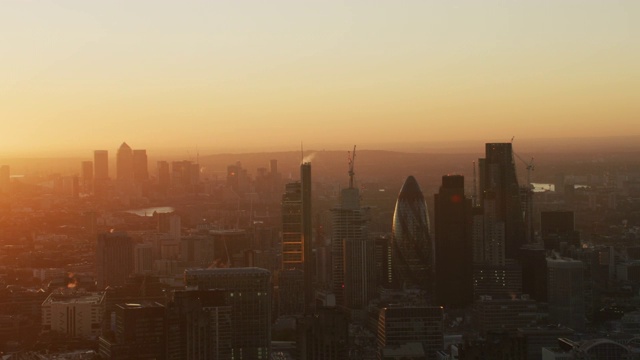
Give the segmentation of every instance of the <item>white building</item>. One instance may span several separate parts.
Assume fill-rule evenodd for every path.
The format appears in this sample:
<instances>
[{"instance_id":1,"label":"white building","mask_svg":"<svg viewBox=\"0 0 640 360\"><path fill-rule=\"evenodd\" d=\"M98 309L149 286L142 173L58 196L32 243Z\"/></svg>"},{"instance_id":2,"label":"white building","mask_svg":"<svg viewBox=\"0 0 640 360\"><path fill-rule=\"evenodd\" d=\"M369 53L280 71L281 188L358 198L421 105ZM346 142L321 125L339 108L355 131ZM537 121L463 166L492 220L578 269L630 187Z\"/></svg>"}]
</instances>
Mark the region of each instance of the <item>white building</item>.
<instances>
[{"instance_id":1,"label":"white building","mask_svg":"<svg viewBox=\"0 0 640 360\"><path fill-rule=\"evenodd\" d=\"M96 337L100 335L105 307L105 292L88 292L81 290L77 291L74 289L61 289L51 293L43 303L41 307L42 313L42 323L44 331L53 331L64 334L70 337L82 338L85 337Z\"/></svg>"}]
</instances>

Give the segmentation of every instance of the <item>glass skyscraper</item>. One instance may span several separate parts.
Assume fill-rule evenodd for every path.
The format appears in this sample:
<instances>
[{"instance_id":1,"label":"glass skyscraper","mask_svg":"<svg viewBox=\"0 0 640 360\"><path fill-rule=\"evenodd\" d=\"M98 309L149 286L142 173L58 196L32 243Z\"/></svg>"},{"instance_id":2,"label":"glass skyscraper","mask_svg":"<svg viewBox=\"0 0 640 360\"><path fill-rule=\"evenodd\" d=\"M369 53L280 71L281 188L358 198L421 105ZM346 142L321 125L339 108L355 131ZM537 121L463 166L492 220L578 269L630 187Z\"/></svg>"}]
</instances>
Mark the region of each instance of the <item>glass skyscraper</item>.
<instances>
[{"instance_id":1,"label":"glass skyscraper","mask_svg":"<svg viewBox=\"0 0 640 360\"><path fill-rule=\"evenodd\" d=\"M393 285L420 289L429 292L432 279L433 265L433 246L429 233L430 229L426 202L418 184L413 176L408 176L399 194L395 209L393 221L391 247L391 262L390 281Z\"/></svg>"}]
</instances>

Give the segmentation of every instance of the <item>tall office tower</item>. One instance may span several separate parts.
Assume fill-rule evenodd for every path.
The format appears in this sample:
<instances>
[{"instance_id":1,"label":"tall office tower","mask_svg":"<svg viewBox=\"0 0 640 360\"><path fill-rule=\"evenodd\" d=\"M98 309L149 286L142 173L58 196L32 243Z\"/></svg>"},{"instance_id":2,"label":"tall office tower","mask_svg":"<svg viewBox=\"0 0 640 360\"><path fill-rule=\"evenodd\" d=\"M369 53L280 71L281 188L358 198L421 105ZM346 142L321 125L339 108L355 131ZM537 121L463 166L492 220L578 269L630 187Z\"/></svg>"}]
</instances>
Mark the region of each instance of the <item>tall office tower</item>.
<instances>
[{"instance_id":1,"label":"tall office tower","mask_svg":"<svg viewBox=\"0 0 640 360\"><path fill-rule=\"evenodd\" d=\"M0 192L5 192L6 194L9 190L10 184L10 167L7 165L3 165L1 166L0 167Z\"/></svg>"},{"instance_id":2,"label":"tall office tower","mask_svg":"<svg viewBox=\"0 0 640 360\"><path fill-rule=\"evenodd\" d=\"M376 287L375 254L375 242L369 239L369 234L367 225L368 219L368 209L360 207L360 193L357 187L351 187L342 190L340 197L340 206L331 209L333 220L332 250L333 278L333 287L337 303L350 309L362 309L375 295Z\"/></svg>"},{"instance_id":3,"label":"tall office tower","mask_svg":"<svg viewBox=\"0 0 640 360\"><path fill-rule=\"evenodd\" d=\"M483 209L479 206L474 206L471 211L471 233L473 253L473 264L480 264L484 262L484 214Z\"/></svg>"},{"instance_id":4,"label":"tall office tower","mask_svg":"<svg viewBox=\"0 0 640 360\"><path fill-rule=\"evenodd\" d=\"M349 168L349 187L341 191L340 203L338 207L331 209L333 221L332 250L333 254L333 286L338 304L350 309L360 309L366 306L375 295L376 288L375 251L375 242L369 239L368 227L369 209L361 207L359 189L354 186L353 175L353 167Z\"/></svg>"},{"instance_id":5,"label":"tall office tower","mask_svg":"<svg viewBox=\"0 0 640 360\"><path fill-rule=\"evenodd\" d=\"M182 291L174 291L171 299L167 306L167 335L166 360L233 360L232 353L232 307L227 304L225 292L214 290L184 290Z\"/></svg>"},{"instance_id":6,"label":"tall office tower","mask_svg":"<svg viewBox=\"0 0 640 360\"><path fill-rule=\"evenodd\" d=\"M281 188L281 175L278 171L278 162L275 158L270 161L269 173L269 177L271 181L271 187L270 191L273 192L279 191L277 190Z\"/></svg>"},{"instance_id":7,"label":"tall office tower","mask_svg":"<svg viewBox=\"0 0 640 360\"><path fill-rule=\"evenodd\" d=\"M73 289L64 288L53 291L41 305L42 321L43 330L47 332L52 331L66 335L71 338L83 338L100 335L106 303L104 292L95 292L77 291Z\"/></svg>"},{"instance_id":8,"label":"tall office tower","mask_svg":"<svg viewBox=\"0 0 640 360\"><path fill-rule=\"evenodd\" d=\"M483 295L489 295L496 298L504 298L522 294L522 267L515 259L505 258L505 222L499 220L497 208L496 193L488 191L483 194L483 209L479 210L474 209L472 238L473 236L474 252L473 277L474 297L476 299Z\"/></svg>"},{"instance_id":9,"label":"tall office tower","mask_svg":"<svg viewBox=\"0 0 640 360\"><path fill-rule=\"evenodd\" d=\"M93 189L94 176L93 161L83 161L81 164L81 182L82 192L88 194L92 193Z\"/></svg>"},{"instance_id":10,"label":"tall office tower","mask_svg":"<svg viewBox=\"0 0 640 360\"><path fill-rule=\"evenodd\" d=\"M133 159L132 157L133 165L133 178L135 182L140 183L147 181L149 178L148 168L148 164L146 150L141 149L139 150L133 150Z\"/></svg>"},{"instance_id":11,"label":"tall office tower","mask_svg":"<svg viewBox=\"0 0 640 360\"><path fill-rule=\"evenodd\" d=\"M378 359L422 359L435 360L437 352L444 349L443 325L444 315L442 307L420 306L412 307L396 306L391 306L381 309L378 321L377 344Z\"/></svg>"},{"instance_id":12,"label":"tall office tower","mask_svg":"<svg viewBox=\"0 0 640 360\"><path fill-rule=\"evenodd\" d=\"M350 309L362 309L366 307L370 300L376 297L377 281L375 267L375 243L372 239L366 238L362 239L354 238L344 238L344 281L345 285L344 290L344 306Z\"/></svg>"},{"instance_id":13,"label":"tall office tower","mask_svg":"<svg viewBox=\"0 0 640 360\"><path fill-rule=\"evenodd\" d=\"M499 219L498 211L497 196L495 192L485 192L483 195L483 244L482 242L484 258L482 262L495 266L499 266L504 265L506 261L505 256L505 222Z\"/></svg>"},{"instance_id":14,"label":"tall office tower","mask_svg":"<svg viewBox=\"0 0 640 360\"><path fill-rule=\"evenodd\" d=\"M270 272L264 269L256 268L219 268L215 269L185 269L185 282L187 287L196 287L200 290L217 290L224 293L226 304L231 305L232 333L231 341L232 345L231 353L233 359L266 359L270 358L271 332L271 285Z\"/></svg>"},{"instance_id":15,"label":"tall office tower","mask_svg":"<svg viewBox=\"0 0 640 360\"><path fill-rule=\"evenodd\" d=\"M158 175L158 182L159 192L164 195L167 194L171 184L171 174L169 164L167 161L158 161L157 165Z\"/></svg>"},{"instance_id":16,"label":"tall office tower","mask_svg":"<svg viewBox=\"0 0 640 360\"><path fill-rule=\"evenodd\" d=\"M303 270L304 264L302 225L302 203L301 182L293 182L285 185L285 192L282 196L282 270L294 269Z\"/></svg>"},{"instance_id":17,"label":"tall office tower","mask_svg":"<svg viewBox=\"0 0 640 360\"><path fill-rule=\"evenodd\" d=\"M567 258L547 258L548 276L548 295L549 315L550 321L564 325L578 331L584 329L585 323L585 297L584 264L580 261Z\"/></svg>"},{"instance_id":18,"label":"tall office tower","mask_svg":"<svg viewBox=\"0 0 640 360\"><path fill-rule=\"evenodd\" d=\"M313 312L315 299L314 292L315 264L313 257L312 220L312 209L311 196L312 192L311 171L311 164L307 162L300 165L301 191L302 241L303 245L304 277L304 287L305 311L308 315Z\"/></svg>"},{"instance_id":19,"label":"tall office tower","mask_svg":"<svg viewBox=\"0 0 640 360\"><path fill-rule=\"evenodd\" d=\"M417 181L413 176L409 176L401 188L395 208L393 220L391 248L391 281L395 286L416 287L425 291L430 291L431 287L433 267L433 254L429 231L429 223L426 203Z\"/></svg>"},{"instance_id":20,"label":"tall office tower","mask_svg":"<svg viewBox=\"0 0 640 360\"><path fill-rule=\"evenodd\" d=\"M390 258L391 254L390 243L390 238L387 236L379 236L374 239L375 249L375 256L376 278L378 287L388 288L391 283L390 276Z\"/></svg>"},{"instance_id":21,"label":"tall office tower","mask_svg":"<svg viewBox=\"0 0 640 360\"><path fill-rule=\"evenodd\" d=\"M94 150L94 180L105 180L109 179L109 172L108 151L106 150Z\"/></svg>"},{"instance_id":22,"label":"tall office tower","mask_svg":"<svg viewBox=\"0 0 640 360\"><path fill-rule=\"evenodd\" d=\"M279 315L300 315L304 313L305 309L305 278L304 273L305 267L302 220L302 186L301 182L293 182L285 185L285 192L282 196L282 262L281 269L278 273L278 303Z\"/></svg>"},{"instance_id":23,"label":"tall office tower","mask_svg":"<svg viewBox=\"0 0 640 360\"><path fill-rule=\"evenodd\" d=\"M108 150L94 150L94 181L93 188L94 194L100 196L104 197L107 193L108 189L109 177L109 169Z\"/></svg>"},{"instance_id":24,"label":"tall office tower","mask_svg":"<svg viewBox=\"0 0 640 360\"><path fill-rule=\"evenodd\" d=\"M527 242L524 214L524 210L521 199L521 191L518 185L511 143L486 143L486 155L484 159L479 159L480 204L483 209L474 212L472 223L472 235L474 247L474 269L473 273L474 289L474 296L489 295L499 298L522 294L522 267L517 261L521 249Z\"/></svg>"},{"instance_id":25,"label":"tall office tower","mask_svg":"<svg viewBox=\"0 0 640 360\"><path fill-rule=\"evenodd\" d=\"M98 289L103 289L108 286L115 286L124 285L129 275L133 273L134 267L133 244L132 240L125 232L114 232L110 233L104 233L98 235L96 251L96 273Z\"/></svg>"},{"instance_id":26,"label":"tall office tower","mask_svg":"<svg viewBox=\"0 0 640 360\"><path fill-rule=\"evenodd\" d=\"M464 177L460 175L448 175L442 177L442 184L438 193L434 197L435 277L435 293L438 304L459 307L469 305L473 300L472 262L473 258L471 235L471 200L465 197L464 188Z\"/></svg>"},{"instance_id":27,"label":"tall office tower","mask_svg":"<svg viewBox=\"0 0 640 360\"><path fill-rule=\"evenodd\" d=\"M520 188L518 184L511 143L488 143L484 146L486 151L485 158L479 161L480 169L480 183L482 195L482 205L486 207L484 201L488 193L492 194L491 200L494 213L493 222L497 223L496 227L505 227L501 231L504 235L504 258L515 259L521 246L525 244L526 234L523 210L520 194Z\"/></svg>"},{"instance_id":28,"label":"tall office tower","mask_svg":"<svg viewBox=\"0 0 640 360\"><path fill-rule=\"evenodd\" d=\"M120 147L117 153L116 166L117 173L116 177L118 181L125 182L129 182L133 181L134 175L134 171L133 152L131 148L124 142Z\"/></svg>"},{"instance_id":29,"label":"tall office tower","mask_svg":"<svg viewBox=\"0 0 640 360\"><path fill-rule=\"evenodd\" d=\"M102 359L158 359L165 360L165 307L159 303L146 301L141 303L116 304L115 309L115 336L100 336L99 341L99 353Z\"/></svg>"}]
</instances>

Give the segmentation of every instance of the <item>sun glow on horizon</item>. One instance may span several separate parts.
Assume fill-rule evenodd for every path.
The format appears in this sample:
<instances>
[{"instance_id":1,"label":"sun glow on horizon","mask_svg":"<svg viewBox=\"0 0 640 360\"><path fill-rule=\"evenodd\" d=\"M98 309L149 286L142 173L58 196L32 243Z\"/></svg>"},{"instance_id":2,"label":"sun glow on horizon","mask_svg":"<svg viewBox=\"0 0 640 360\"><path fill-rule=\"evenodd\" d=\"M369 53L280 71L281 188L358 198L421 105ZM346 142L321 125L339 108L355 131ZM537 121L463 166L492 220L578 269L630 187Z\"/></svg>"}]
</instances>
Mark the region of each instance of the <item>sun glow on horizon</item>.
<instances>
[{"instance_id":1,"label":"sun glow on horizon","mask_svg":"<svg viewBox=\"0 0 640 360\"><path fill-rule=\"evenodd\" d=\"M123 139L150 147L206 147L232 150L286 148L302 139L327 144L465 141L516 136L537 138L639 135L640 89L640 24L633 20L640 14L640 3L634 1L534 2L439 2L407 1L400 4L382 1L362 2L225 2L117 1L34 3L10 0L0 4L0 28L7 36L1 71L6 76L0 84L0 153L44 153L103 147Z\"/></svg>"}]
</instances>

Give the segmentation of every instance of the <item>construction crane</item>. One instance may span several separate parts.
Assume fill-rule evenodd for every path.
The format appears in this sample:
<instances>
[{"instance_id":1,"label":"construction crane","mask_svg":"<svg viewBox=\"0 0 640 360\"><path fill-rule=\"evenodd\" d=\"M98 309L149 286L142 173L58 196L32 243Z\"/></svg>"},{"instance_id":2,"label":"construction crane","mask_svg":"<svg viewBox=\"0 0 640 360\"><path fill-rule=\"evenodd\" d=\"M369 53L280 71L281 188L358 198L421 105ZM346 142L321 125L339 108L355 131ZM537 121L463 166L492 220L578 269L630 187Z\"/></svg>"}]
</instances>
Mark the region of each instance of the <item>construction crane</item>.
<instances>
[{"instance_id":1,"label":"construction crane","mask_svg":"<svg viewBox=\"0 0 640 360\"><path fill-rule=\"evenodd\" d=\"M533 221L533 201L534 187L531 181L531 172L535 170L534 161L533 156L529 162L528 162L515 152L514 152L512 148L512 158L515 156L523 163L525 164L527 172L526 199L526 207L523 208L523 219L525 222L526 239L527 243L534 243L535 233ZM515 137L514 135L511 139L511 144L513 144ZM515 160L513 165L515 166Z\"/></svg>"},{"instance_id":2,"label":"construction crane","mask_svg":"<svg viewBox=\"0 0 640 360\"><path fill-rule=\"evenodd\" d=\"M520 161L526 165L527 175L527 184L532 187L531 178L531 172L535 170L534 159L534 157L531 157L530 161L528 162L521 157L521 156L514 152L513 153Z\"/></svg>"},{"instance_id":3,"label":"construction crane","mask_svg":"<svg viewBox=\"0 0 640 360\"><path fill-rule=\"evenodd\" d=\"M512 154L516 157L526 165L527 175L527 182L528 186L532 187L531 178L531 172L535 170L534 162L534 158L532 157L530 161L528 162L522 158L522 157L512 150ZM510 143L513 144L515 137L514 135L511 139Z\"/></svg>"},{"instance_id":4,"label":"construction crane","mask_svg":"<svg viewBox=\"0 0 640 360\"><path fill-rule=\"evenodd\" d=\"M354 184L354 174L355 176L354 167L356 152L356 145L354 145L353 152L349 152L348 158L349 172L348 170L349 178L349 188L353 188Z\"/></svg>"},{"instance_id":5,"label":"construction crane","mask_svg":"<svg viewBox=\"0 0 640 360\"><path fill-rule=\"evenodd\" d=\"M532 243L535 235L534 231L533 218L533 193L534 187L531 181L531 172L535 170L534 161L533 156L529 162L528 162L515 152L512 152L516 157L526 165L527 175L527 183L526 187L527 191L526 198L526 210L524 210L524 217L526 229L526 237L528 243Z\"/></svg>"}]
</instances>

